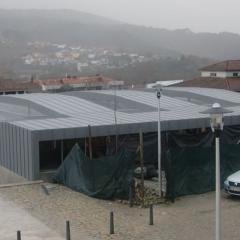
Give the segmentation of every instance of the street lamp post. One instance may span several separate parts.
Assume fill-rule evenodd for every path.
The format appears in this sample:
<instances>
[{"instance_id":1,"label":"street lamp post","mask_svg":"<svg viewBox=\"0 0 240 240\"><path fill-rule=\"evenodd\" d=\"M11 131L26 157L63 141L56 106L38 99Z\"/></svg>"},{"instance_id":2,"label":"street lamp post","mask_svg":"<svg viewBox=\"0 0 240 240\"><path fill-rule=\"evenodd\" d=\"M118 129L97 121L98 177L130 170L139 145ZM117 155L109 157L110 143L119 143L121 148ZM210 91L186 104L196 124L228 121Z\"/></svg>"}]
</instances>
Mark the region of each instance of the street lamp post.
<instances>
[{"instance_id":1,"label":"street lamp post","mask_svg":"<svg viewBox=\"0 0 240 240\"><path fill-rule=\"evenodd\" d=\"M213 134L214 132L215 138L215 145L216 171L216 178L215 182L216 186L215 185L216 196L216 200L215 198L216 204L216 220L215 218L216 223L216 227L215 232L216 236L215 240L220 240L221 238L221 208L220 203L221 205L220 198L221 185L220 172L220 133L223 129L224 124L223 120L223 116L225 113L229 113L233 112L223 108L222 108L220 104L218 103L214 103L211 108L208 109L200 113L211 115L210 116L210 123Z\"/></svg>"},{"instance_id":2,"label":"street lamp post","mask_svg":"<svg viewBox=\"0 0 240 240\"><path fill-rule=\"evenodd\" d=\"M161 160L161 125L160 104L160 99L162 95L162 90L161 86L158 86L157 91L158 107L158 176L159 192L159 196L162 197L162 177Z\"/></svg>"}]
</instances>

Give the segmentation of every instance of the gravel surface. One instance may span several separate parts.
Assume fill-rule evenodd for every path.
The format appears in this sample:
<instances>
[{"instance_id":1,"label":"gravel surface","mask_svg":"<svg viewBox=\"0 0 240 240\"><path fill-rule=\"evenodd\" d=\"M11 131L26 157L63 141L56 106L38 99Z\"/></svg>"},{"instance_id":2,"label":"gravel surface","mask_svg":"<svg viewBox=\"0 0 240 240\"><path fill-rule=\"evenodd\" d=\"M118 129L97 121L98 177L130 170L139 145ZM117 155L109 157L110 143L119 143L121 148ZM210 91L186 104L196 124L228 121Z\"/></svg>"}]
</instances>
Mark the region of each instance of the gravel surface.
<instances>
[{"instance_id":1,"label":"gravel surface","mask_svg":"<svg viewBox=\"0 0 240 240\"><path fill-rule=\"evenodd\" d=\"M0 189L0 198L10 201L14 203L58 233L63 236L65 235L65 220L71 220L72 239L91 240L95 239L102 240L114 239L119 240L133 240L137 239L152 240L158 239L165 240L207 240L214 239L214 219L215 215L214 206L214 194L210 193L179 198L174 204L162 204L154 207L154 226L148 226L148 209L143 209L136 207L132 208L117 202L113 202L94 199L59 185L54 186L49 190L51 195L46 195L39 184L34 185L20 186ZM238 240L240 235L240 198L231 198L222 193L222 234L224 239ZM109 235L109 215L110 211L114 211L115 221L115 235Z\"/></svg>"}]
</instances>

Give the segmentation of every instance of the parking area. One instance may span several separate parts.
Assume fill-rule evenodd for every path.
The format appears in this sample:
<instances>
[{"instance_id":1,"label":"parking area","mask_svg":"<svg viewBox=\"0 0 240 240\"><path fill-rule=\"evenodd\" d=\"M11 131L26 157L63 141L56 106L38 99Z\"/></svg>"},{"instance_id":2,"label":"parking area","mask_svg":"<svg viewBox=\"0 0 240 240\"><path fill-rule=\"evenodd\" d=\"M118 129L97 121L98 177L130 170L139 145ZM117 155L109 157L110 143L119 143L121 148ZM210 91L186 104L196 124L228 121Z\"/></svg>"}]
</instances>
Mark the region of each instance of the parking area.
<instances>
[{"instance_id":1,"label":"parking area","mask_svg":"<svg viewBox=\"0 0 240 240\"><path fill-rule=\"evenodd\" d=\"M60 236L65 237L65 221L70 220L73 240L77 239L90 240L96 239L101 240L109 239L124 240L146 239L177 240L191 240L214 239L214 202L214 193L210 193L178 198L174 204L162 204L154 207L154 226L148 226L148 209L144 209L137 207L131 208L117 201L113 202L94 199L61 186L55 185L50 191L50 195L46 195L39 184L30 185L6 188L0 188L0 208L5 210L6 213L11 211L12 205L21 210L23 216L28 215L41 226L47 226L50 235L54 232ZM223 239L238 240L240 233L240 199L236 198L230 198L222 193L222 231ZM13 224L12 220L6 221L5 217L1 213L1 223L5 222L1 227L1 240L4 233L8 234L13 233L21 227L24 232L31 225L31 221L24 221L18 226ZM109 236L109 212L114 210L115 222L115 230L116 234ZM47 239L43 236L39 236L35 238L29 238L26 240L39 239ZM8 201L9 205L3 203Z\"/></svg>"}]
</instances>

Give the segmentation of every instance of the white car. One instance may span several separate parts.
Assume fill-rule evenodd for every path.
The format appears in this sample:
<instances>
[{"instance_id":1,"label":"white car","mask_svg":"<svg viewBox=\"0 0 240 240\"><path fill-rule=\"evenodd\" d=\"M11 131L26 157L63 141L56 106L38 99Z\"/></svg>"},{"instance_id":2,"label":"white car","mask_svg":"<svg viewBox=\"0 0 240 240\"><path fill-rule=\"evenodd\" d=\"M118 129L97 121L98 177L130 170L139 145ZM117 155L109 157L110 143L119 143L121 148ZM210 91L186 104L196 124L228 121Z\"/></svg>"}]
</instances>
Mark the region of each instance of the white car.
<instances>
[{"instance_id":1,"label":"white car","mask_svg":"<svg viewBox=\"0 0 240 240\"><path fill-rule=\"evenodd\" d=\"M228 177L225 181L224 184L224 188L225 192L231 195L233 195L240 196L240 171L238 171Z\"/></svg>"}]
</instances>

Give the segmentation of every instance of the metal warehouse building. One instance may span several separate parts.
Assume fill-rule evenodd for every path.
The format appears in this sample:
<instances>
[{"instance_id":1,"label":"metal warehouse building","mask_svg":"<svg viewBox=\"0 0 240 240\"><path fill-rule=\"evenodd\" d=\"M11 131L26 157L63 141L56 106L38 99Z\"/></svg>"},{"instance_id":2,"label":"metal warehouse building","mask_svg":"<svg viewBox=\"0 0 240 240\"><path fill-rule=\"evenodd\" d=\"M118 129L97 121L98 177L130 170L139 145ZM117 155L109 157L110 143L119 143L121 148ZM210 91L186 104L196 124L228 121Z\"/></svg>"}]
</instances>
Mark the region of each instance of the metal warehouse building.
<instances>
[{"instance_id":1,"label":"metal warehouse building","mask_svg":"<svg viewBox=\"0 0 240 240\"><path fill-rule=\"evenodd\" d=\"M116 134L115 113L114 109L116 109L117 128L117 134L120 135L138 133L140 128L144 133L157 132L157 126L158 114L156 92L145 90L123 90L117 91L115 96L114 91L107 90L105 91L90 91L68 92L57 94L38 93L7 96L0 96L0 164L18 174L30 180L34 180L39 179L40 173L46 163L49 167L50 161L59 161L54 159L60 159L59 162L54 162L51 167L58 167L64 157L63 141L68 141L70 145L76 139L85 139L89 134L89 124L91 127L91 133L92 137L99 137L112 136ZM166 131L201 128L209 127L209 120L206 116L199 113L215 102L219 102L223 106L233 111L233 113L227 115L225 119L225 125L239 125L240 121L240 94L224 90L196 88L177 88L172 87L163 90L163 95L161 99L161 127L162 131ZM51 145L60 150L56 153L52 152Z\"/></svg>"}]
</instances>

